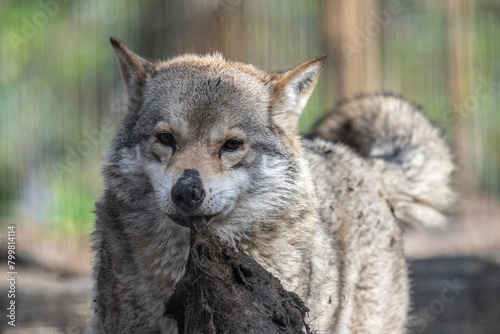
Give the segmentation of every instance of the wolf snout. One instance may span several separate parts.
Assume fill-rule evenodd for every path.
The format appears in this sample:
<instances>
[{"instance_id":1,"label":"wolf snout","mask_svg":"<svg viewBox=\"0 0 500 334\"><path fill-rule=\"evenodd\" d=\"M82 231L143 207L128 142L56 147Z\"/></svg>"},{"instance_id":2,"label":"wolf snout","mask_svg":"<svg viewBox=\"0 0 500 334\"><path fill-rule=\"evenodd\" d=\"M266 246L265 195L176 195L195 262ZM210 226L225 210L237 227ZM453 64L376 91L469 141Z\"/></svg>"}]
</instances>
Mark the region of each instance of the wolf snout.
<instances>
[{"instance_id":1,"label":"wolf snout","mask_svg":"<svg viewBox=\"0 0 500 334\"><path fill-rule=\"evenodd\" d=\"M197 170L193 169L185 169L183 175L178 180L172 190L171 195L173 201L177 207L186 212L188 212L199 207L205 197L205 193L201 179L199 178L199 174Z\"/></svg>"}]
</instances>

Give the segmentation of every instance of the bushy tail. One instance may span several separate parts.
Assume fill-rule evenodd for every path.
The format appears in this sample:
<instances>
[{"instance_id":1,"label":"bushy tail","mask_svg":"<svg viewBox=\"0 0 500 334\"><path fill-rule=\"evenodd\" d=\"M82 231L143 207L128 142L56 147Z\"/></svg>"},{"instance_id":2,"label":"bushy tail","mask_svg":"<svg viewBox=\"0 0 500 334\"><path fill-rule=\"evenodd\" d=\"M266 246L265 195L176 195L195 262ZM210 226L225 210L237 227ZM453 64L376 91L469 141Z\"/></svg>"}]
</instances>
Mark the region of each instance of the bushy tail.
<instances>
[{"instance_id":1,"label":"bushy tail","mask_svg":"<svg viewBox=\"0 0 500 334\"><path fill-rule=\"evenodd\" d=\"M330 141L344 143L366 158L372 166L375 173L379 173L396 216L404 224L418 228L443 228L447 223L446 213L457 197L450 187L450 180L454 167L450 151L444 140L440 130L429 122L416 106L399 97L387 94L364 95L341 103L317 124L315 130L316 135Z\"/></svg>"}]
</instances>

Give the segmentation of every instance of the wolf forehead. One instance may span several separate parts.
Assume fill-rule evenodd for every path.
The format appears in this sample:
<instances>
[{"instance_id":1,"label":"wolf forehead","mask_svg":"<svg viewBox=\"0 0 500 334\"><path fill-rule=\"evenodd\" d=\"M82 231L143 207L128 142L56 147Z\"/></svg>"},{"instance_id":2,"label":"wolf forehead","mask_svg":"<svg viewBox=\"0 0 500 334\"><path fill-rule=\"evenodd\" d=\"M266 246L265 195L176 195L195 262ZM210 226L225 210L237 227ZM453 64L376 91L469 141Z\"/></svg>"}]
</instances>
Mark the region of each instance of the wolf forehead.
<instances>
[{"instance_id":1,"label":"wolf forehead","mask_svg":"<svg viewBox=\"0 0 500 334\"><path fill-rule=\"evenodd\" d=\"M270 76L251 65L227 60L219 54L204 56L186 55L164 62L154 64L155 68L146 79L142 94L142 99L135 130L152 131L151 127L160 122L166 122L180 127L189 126L192 131L201 134L208 128L215 125L246 127L253 125L265 125L269 120L268 114L269 98L268 84L271 80Z\"/></svg>"}]
</instances>

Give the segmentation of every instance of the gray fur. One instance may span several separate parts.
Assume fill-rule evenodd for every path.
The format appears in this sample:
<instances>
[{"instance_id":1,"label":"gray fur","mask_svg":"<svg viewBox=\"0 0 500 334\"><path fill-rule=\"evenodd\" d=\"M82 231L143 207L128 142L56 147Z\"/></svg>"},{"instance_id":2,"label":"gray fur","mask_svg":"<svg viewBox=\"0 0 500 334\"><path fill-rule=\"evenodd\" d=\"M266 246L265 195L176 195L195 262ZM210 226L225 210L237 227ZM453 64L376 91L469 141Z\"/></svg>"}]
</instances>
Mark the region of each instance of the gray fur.
<instances>
[{"instance_id":1,"label":"gray fur","mask_svg":"<svg viewBox=\"0 0 500 334\"><path fill-rule=\"evenodd\" d=\"M402 333L405 329L408 306L408 282L402 244L398 212L401 206L398 182L410 182L399 170L407 161L397 164L360 155L345 146L318 138L301 141L297 134L296 124L301 111L314 87L325 57L314 58L287 72L266 73L250 65L225 60L220 55L206 56L186 55L166 62L150 63L135 55L120 42L112 39L131 100L129 114L105 158L103 169L106 189L96 208L97 217L94 246L97 253L95 267L95 314L88 333L177 333L175 322L164 316L164 305L172 293L176 283L183 275L189 246L189 231L175 222L200 216L210 217L209 225L224 242L252 257L280 280L285 288L298 294L311 310L309 321L314 329L324 333ZM186 169L198 171L206 193L204 201L190 212L182 212L171 200L171 189ZM162 145L157 138L157 133L170 132L176 138L174 147ZM235 151L222 150L224 143L231 138L241 140L244 144ZM431 207L438 211L446 206L446 200L425 197ZM428 126L423 118L409 130L413 133ZM412 145L428 145L417 140ZM392 135L380 130L383 137ZM415 195L404 193L404 199ZM375 102L385 105L382 98ZM445 177L436 182L448 182Z\"/></svg>"},{"instance_id":2,"label":"gray fur","mask_svg":"<svg viewBox=\"0 0 500 334\"><path fill-rule=\"evenodd\" d=\"M449 187L451 174L454 169L450 151L443 138L441 131L430 123L417 107L392 94L376 94L374 95L360 96L354 100L341 103L318 124L316 132L320 137L332 142L340 142L347 145L368 161L373 172L379 173L396 215L399 221L414 228L443 228L447 221L446 212L457 197Z\"/></svg>"}]
</instances>

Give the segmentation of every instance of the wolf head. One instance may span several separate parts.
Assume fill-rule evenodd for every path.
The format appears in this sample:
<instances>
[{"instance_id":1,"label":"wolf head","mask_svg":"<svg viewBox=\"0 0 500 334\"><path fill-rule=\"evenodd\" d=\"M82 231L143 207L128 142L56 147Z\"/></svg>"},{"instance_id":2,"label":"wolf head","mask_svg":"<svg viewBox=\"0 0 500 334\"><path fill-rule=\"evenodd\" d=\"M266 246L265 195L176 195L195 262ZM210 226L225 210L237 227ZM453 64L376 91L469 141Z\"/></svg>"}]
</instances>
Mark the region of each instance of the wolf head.
<instances>
[{"instance_id":1,"label":"wolf head","mask_svg":"<svg viewBox=\"0 0 500 334\"><path fill-rule=\"evenodd\" d=\"M155 207L165 218L167 224L169 220L186 226L191 219L204 218L214 225L224 224L229 230L240 231L249 219L263 221L278 217L291 205L300 200L304 185L304 170L300 143L297 133L297 121L317 81L319 73L326 60L325 56L316 57L286 72L267 73L247 64L225 60L220 54L204 56L186 55L168 61L152 63L136 55L118 40L110 38L116 52L129 97L129 111L106 159L104 168L107 187L127 206Z\"/></svg>"}]
</instances>

